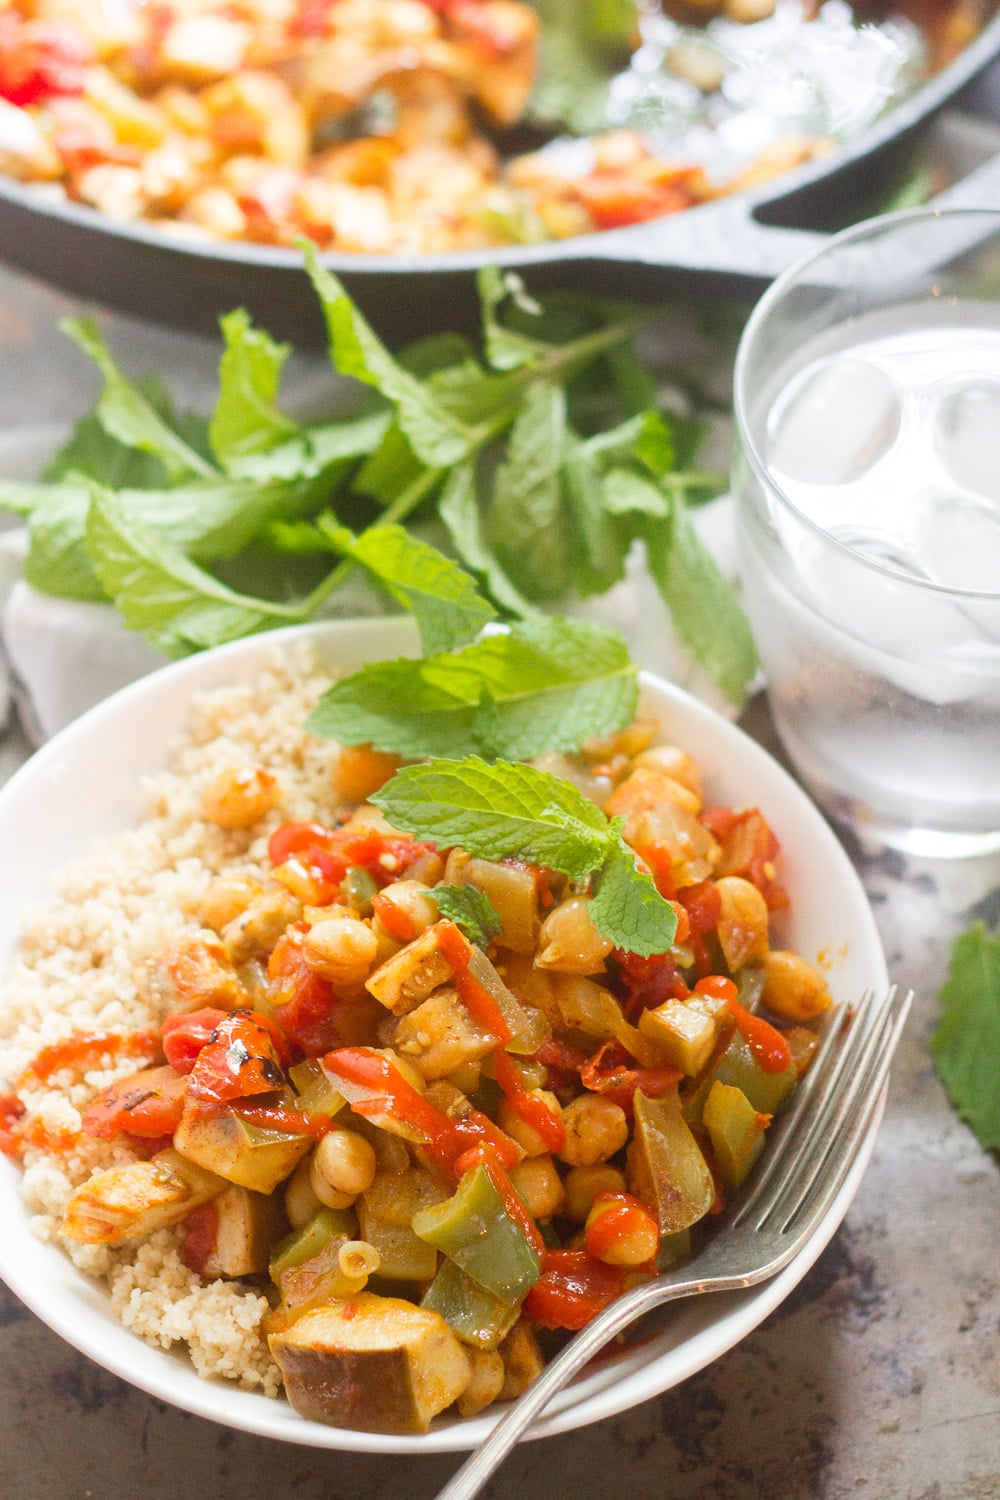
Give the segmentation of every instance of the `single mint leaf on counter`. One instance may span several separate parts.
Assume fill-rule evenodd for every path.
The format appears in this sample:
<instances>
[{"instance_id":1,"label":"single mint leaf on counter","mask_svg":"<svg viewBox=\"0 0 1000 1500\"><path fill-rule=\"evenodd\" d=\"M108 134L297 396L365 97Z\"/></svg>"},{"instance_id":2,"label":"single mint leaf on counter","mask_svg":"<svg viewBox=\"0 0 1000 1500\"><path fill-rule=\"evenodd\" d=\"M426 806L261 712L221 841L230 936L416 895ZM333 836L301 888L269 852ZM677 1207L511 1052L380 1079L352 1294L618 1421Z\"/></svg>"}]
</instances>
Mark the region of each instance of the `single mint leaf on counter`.
<instances>
[{"instance_id":1,"label":"single mint leaf on counter","mask_svg":"<svg viewBox=\"0 0 1000 1500\"><path fill-rule=\"evenodd\" d=\"M448 531L455 549L463 563L480 578L489 595L501 609L514 616L524 618L533 616L536 612L507 576L483 534L474 465L471 460L453 467L442 488L437 505L438 514Z\"/></svg>"},{"instance_id":2,"label":"single mint leaf on counter","mask_svg":"<svg viewBox=\"0 0 1000 1500\"><path fill-rule=\"evenodd\" d=\"M419 460L432 467L446 466L465 458L474 447L474 435L447 411L423 382L407 371L390 353L347 294L340 282L321 266L317 250L311 242L302 242L307 269L322 305L327 324L332 361L342 375L353 377L379 390L396 408L397 420Z\"/></svg>"},{"instance_id":3,"label":"single mint leaf on counter","mask_svg":"<svg viewBox=\"0 0 1000 1500\"><path fill-rule=\"evenodd\" d=\"M315 733L349 744L371 743L378 749L414 757L428 755L523 759L551 750L572 752L592 733L610 733L632 722L638 702L637 674L624 642L613 632L582 620L539 618L490 635L463 650L423 659L375 663L333 685L321 698L308 724Z\"/></svg>"},{"instance_id":4,"label":"single mint leaf on counter","mask_svg":"<svg viewBox=\"0 0 1000 1500\"><path fill-rule=\"evenodd\" d=\"M566 451L567 435L565 390L558 384L538 381L529 388L509 436L506 455L496 474L489 524L490 539L507 574L522 593L533 602L559 599L569 587L568 551L560 471Z\"/></svg>"},{"instance_id":5,"label":"single mint leaf on counter","mask_svg":"<svg viewBox=\"0 0 1000 1500\"><path fill-rule=\"evenodd\" d=\"M648 525L645 534L650 572L671 613L678 634L695 659L736 706L741 706L758 667L756 651L748 622L732 588L698 538L680 495L672 496L669 517Z\"/></svg>"},{"instance_id":6,"label":"single mint leaf on counter","mask_svg":"<svg viewBox=\"0 0 1000 1500\"><path fill-rule=\"evenodd\" d=\"M425 654L433 656L472 642L485 625L497 617L493 606L477 591L471 576L440 552L397 525L375 525L357 537L345 527L325 528L332 544L365 568L392 598L413 614L419 628Z\"/></svg>"},{"instance_id":7,"label":"single mint leaf on counter","mask_svg":"<svg viewBox=\"0 0 1000 1500\"><path fill-rule=\"evenodd\" d=\"M128 381L119 369L106 347L95 322L84 319L67 319L60 322L60 329L95 361L104 379L104 389L95 409L105 431L122 444L153 455L162 461L171 480L190 475L210 477L218 472L169 423L136 384Z\"/></svg>"},{"instance_id":8,"label":"single mint leaf on counter","mask_svg":"<svg viewBox=\"0 0 1000 1500\"><path fill-rule=\"evenodd\" d=\"M940 1020L929 1044L937 1070L952 1103L985 1150L1000 1151L1000 1075L996 1064L1000 1053L1000 931L990 934L981 921L954 939L948 976L939 994Z\"/></svg>"},{"instance_id":9,"label":"single mint leaf on counter","mask_svg":"<svg viewBox=\"0 0 1000 1500\"><path fill-rule=\"evenodd\" d=\"M622 840L619 826L613 822L611 828L613 839L608 858L592 879L593 898L589 910L591 920L599 932L621 949L644 957L665 952L670 948L676 935L677 919L672 907L661 897L649 875L637 868L635 852Z\"/></svg>"},{"instance_id":10,"label":"single mint leaf on counter","mask_svg":"<svg viewBox=\"0 0 1000 1500\"><path fill-rule=\"evenodd\" d=\"M502 930L502 922L492 903L484 892L471 884L453 885L441 884L433 888L432 895L441 916L451 921L460 928L468 939L478 947L486 949Z\"/></svg>"},{"instance_id":11,"label":"single mint leaf on counter","mask_svg":"<svg viewBox=\"0 0 1000 1500\"><path fill-rule=\"evenodd\" d=\"M237 308L219 319L225 347L219 363L219 392L209 427L209 437L213 454L223 468L228 469L232 460L265 451L299 432L298 424L278 411L275 404L279 391L283 367L291 352L291 345L277 343L264 331L255 327L245 309Z\"/></svg>"},{"instance_id":12,"label":"single mint leaf on counter","mask_svg":"<svg viewBox=\"0 0 1000 1500\"><path fill-rule=\"evenodd\" d=\"M191 651L215 645L282 624L300 623L304 615L297 609L243 596L223 585L149 527L143 525L115 495L94 486L87 520L86 547L98 579L129 627L141 631L153 646L169 655L183 655Z\"/></svg>"},{"instance_id":13,"label":"single mint leaf on counter","mask_svg":"<svg viewBox=\"0 0 1000 1500\"><path fill-rule=\"evenodd\" d=\"M519 858L558 870L580 881L603 863L609 852L609 826L603 813L570 783L528 766L503 762L491 765L476 757L461 760L439 760L403 767L372 799L394 826L419 838L432 839L442 847L455 845L486 859Z\"/></svg>"}]
</instances>

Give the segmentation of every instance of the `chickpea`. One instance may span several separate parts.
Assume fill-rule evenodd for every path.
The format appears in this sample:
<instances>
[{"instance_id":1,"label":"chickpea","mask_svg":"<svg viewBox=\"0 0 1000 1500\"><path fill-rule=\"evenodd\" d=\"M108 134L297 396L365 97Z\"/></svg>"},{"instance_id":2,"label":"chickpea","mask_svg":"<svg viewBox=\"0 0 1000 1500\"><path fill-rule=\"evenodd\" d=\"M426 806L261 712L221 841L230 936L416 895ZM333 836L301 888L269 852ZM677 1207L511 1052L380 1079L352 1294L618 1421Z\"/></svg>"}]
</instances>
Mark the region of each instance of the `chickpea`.
<instances>
[{"instance_id":1,"label":"chickpea","mask_svg":"<svg viewBox=\"0 0 1000 1500\"><path fill-rule=\"evenodd\" d=\"M602 969L604 960L612 950L613 943L598 933L589 916L589 898L574 896L556 906L543 921L539 937L538 952L535 962L537 967L571 973L592 974Z\"/></svg>"},{"instance_id":2,"label":"chickpea","mask_svg":"<svg viewBox=\"0 0 1000 1500\"><path fill-rule=\"evenodd\" d=\"M310 1180L311 1158L305 1157L299 1164L285 1186L284 1202L285 1210L289 1223L294 1230L304 1226L322 1206L321 1201L312 1188Z\"/></svg>"},{"instance_id":3,"label":"chickpea","mask_svg":"<svg viewBox=\"0 0 1000 1500\"><path fill-rule=\"evenodd\" d=\"M356 1132L347 1129L335 1128L322 1137L312 1155L309 1180L314 1192L323 1203L332 1208L343 1208L349 1206L359 1194L370 1188L376 1174L377 1166L374 1150L369 1142Z\"/></svg>"},{"instance_id":4,"label":"chickpea","mask_svg":"<svg viewBox=\"0 0 1000 1500\"><path fill-rule=\"evenodd\" d=\"M336 795L348 803L364 803L388 781L402 763L400 756L378 752L369 745L342 747L333 770L333 788Z\"/></svg>"},{"instance_id":5,"label":"chickpea","mask_svg":"<svg viewBox=\"0 0 1000 1500\"><path fill-rule=\"evenodd\" d=\"M261 886L250 877L231 876L214 878L208 885L203 894L199 909L199 918L202 925L220 934L227 925L238 918L261 892Z\"/></svg>"},{"instance_id":6,"label":"chickpea","mask_svg":"<svg viewBox=\"0 0 1000 1500\"><path fill-rule=\"evenodd\" d=\"M237 830L250 828L272 808L278 799L279 791L276 778L262 767L228 767L220 772L205 790L202 797L201 810L205 818L223 828Z\"/></svg>"},{"instance_id":7,"label":"chickpea","mask_svg":"<svg viewBox=\"0 0 1000 1500\"><path fill-rule=\"evenodd\" d=\"M471 1372L469 1382L457 1400L457 1406L461 1417L471 1417L484 1409L497 1399L503 1387L505 1378L505 1366L501 1354L495 1350L482 1350L464 1345Z\"/></svg>"},{"instance_id":8,"label":"chickpea","mask_svg":"<svg viewBox=\"0 0 1000 1500\"><path fill-rule=\"evenodd\" d=\"M618 1169L602 1163L589 1166L577 1166L572 1168L564 1179L565 1211L568 1217L581 1223L586 1220L593 1202L598 1194L606 1192L624 1192L627 1186L624 1174Z\"/></svg>"},{"instance_id":9,"label":"chickpea","mask_svg":"<svg viewBox=\"0 0 1000 1500\"><path fill-rule=\"evenodd\" d=\"M439 912L432 893L427 886L414 879L404 879L386 886L380 893L379 902L388 902L400 917L402 929L411 929L406 940L410 941L438 920ZM379 916L383 926L392 927L392 923Z\"/></svg>"},{"instance_id":10,"label":"chickpea","mask_svg":"<svg viewBox=\"0 0 1000 1500\"><path fill-rule=\"evenodd\" d=\"M234 965L241 965L254 958L269 956L281 935L291 923L300 919L302 909L301 904L288 890L279 886L256 897L237 918L227 924L221 935L230 960Z\"/></svg>"},{"instance_id":11,"label":"chickpea","mask_svg":"<svg viewBox=\"0 0 1000 1500\"><path fill-rule=\"evenodd\" d=\"M547 1155L527 1158L510 1170L510 1180L526 1204L529 1212L535 1220L545 1220L562 1211L565 1199L562 1181L551 1157Z\"/></svg>"},{"instance_id":12,"label":"chickpea","mask_svg":"<svg viewBox=\"0 0 1000 1500\"><path fill-rule=\"evenodd\" d=\"M826 982L815 966L794 952L777 950L769 952L764 961L764 985L762 995L763 1004L777 1016L793 1022L805 1022L824 1012L833 1002Z\"/></svg>"},{"instance_id":13,"label":"chickpea","mask_svg":"<svg viewBox=\"0 0 1000 1500\"><path fill-rule=\"evenodd\" d=\"M316 923L305 935L303 941L303 955L311 970L335 984L347 988L362 985L369 976L375 964L378 946L377 939L370 926L355 918L345 916L326 919Z\"/></svg>"},{"instance_id":14,"label":"chickpea","mask_svg":"<svg viewBox=\"0 0 1000 1500\"><path fill-rule=\"evenodd\" d=\"M735 972L752 958L765 959L769 948L768 925L768 910L763 894L750 882L738 876L725 876L716 881L716 889L722 903L716 930L723 953L730 970Z\"/></svg>"},{"instance_id":15,"label":"chickpea","mask_svg":"<svg viewBox=\"0 0 1000 1500\"><path fill-rule=\"evenodd\" d=\"M572 1166L591 1166L607 1160L625 1145L628 1137L628 1122L624 1110L612 1101L596 1094L583 1094L571 1102L563 1112L562 1116L567 1138L557 1156Z\"/></svg>"},{"instance_id":16,"label":"chickpea","mask_svg":"<svg viewBox=\"0 0 1000 1500\"><path fill-rule=\"evenodd\" d=\"M672 745L660 744L643 751L635 757L633 764L635 768L646 767L662 770L676 782L685 787L700 800L702 794L699 769L695 761L688 753Z\"/></svg>"},{"instance_id":17,"label":"chickpea","mask_svg":"<svg viewBox=\"0 0 1000 1500\"><path fill-rule=\"evenodd\" d=\"M508 1100L504 1099L500 1104L498 1112L498 1122L502 1130L512 1138L525 1152L528 1157L541 1157L547 1155L549 1148L538 1133L518 1114ZM551 1113L558 1119L562 1116L562 1110L556 1095L547 1090L533 1089L529 1091L531 1097L542 1100Z\"/></svg>"},{"instance_id":18,"label":"chickpea","mask_svg":"<svg viewBox=\"0 0 1000 1500\"><path fill-rule=\"evenodd\" d=\"M586 1220L585 1241L587 1251L606 1264L623 1267L634 1267L646 1264L656 1256L659 1246L659 1230L656 1220L646 1206L629 1193L600 1193L595 1199Z\"/></svg>"}]
</instances>

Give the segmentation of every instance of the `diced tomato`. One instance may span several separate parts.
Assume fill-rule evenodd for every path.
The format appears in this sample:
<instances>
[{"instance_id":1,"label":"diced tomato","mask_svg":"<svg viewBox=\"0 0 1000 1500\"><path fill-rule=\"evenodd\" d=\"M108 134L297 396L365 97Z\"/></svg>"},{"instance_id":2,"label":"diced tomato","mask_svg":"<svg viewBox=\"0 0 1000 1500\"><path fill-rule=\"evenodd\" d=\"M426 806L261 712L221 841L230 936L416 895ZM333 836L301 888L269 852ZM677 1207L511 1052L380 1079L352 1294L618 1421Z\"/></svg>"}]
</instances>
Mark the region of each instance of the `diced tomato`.
<instances>
[{"instance_id":1,"label":"diced tomato","mask_svg":"<svg viewBox=\"0 0 1000 1500\"><path fill-rule=\"evenodd\" d=\"M542 1273L537 1283L528 1293L523 1308L541 1327L574 1331L580 1330L624 1291L625 1277L622 1269L604 1264L583 1250L549 1250L544 1256Z\"/></svg>"},{"instance_id":2,"label":"diced tomato","mask_svg":"<svg viewBox=\"0 0 1000 1500\"><path fill-rule=\"evenodd\" d=\"M549 1086L556 1089L573 1083L588 1060L586 1055L580 1050L554 1038L547 1038L533 1056L533 1060L543 1065L549 1073Z\"/></svg>"},{"instance_id":3,"label":"diced tomato","mask_svg":"<svg viewBox=\"0 0 1000 1500\"><path fill-rule=\"evenodd\" d=\"M691 195L676 185L648 182L624 173L596 172L580 180L576 185L579 197L600 229L611 229L654 219L690 207Z\"/></svg>"},{"instance_id":4,"label":"diced tomato","mask_svg":"<svg viewBox=\"0 0 1000 1500\"><path fill-rule=\"evenodd\" d=\"M433 848L432 844L416 842L402 835L388 835L372 829L328 829L318 823L303 823L282 824L271 836L268 848L269 860L277 867L294 858L331 887L331 895L338 890L349 868L353 866L363 867L382 886L399 878L419 855Z\"/></svg>"},{"instance_id":5,"label":"diced tomato","mask_svg":"<svg viewBox=\"0 0 1000 1500\"><path fill-rule=\"evenodd\" d=\"M684 888L679 893L678 900L687 913L691 935L700 936L715 929L721 917L722 905L721 898L714 880L707 880Z\"/></svg>"},{"instance_id":6,"label":"diced tomato","mask_svg":"<svg viewBox=\"0 0 1000 1500\"><path fill-rule=\"evenodd\" d=\"M685 999L689 991L675 960L669 953L644 957L619 950L614 955L619 966L621 987L624 991L622 1007L626 1017L633 1025L643 1010L654 1008L669 999Z\"/></svg>"},{"instance_id":7,"label":"diced tomato","mask_svg":"<svg viewBox=\"0 0 1000 1500\"><path fill-rule=\"evenodd\" d=\"M183 1221L183 1234L180 1256L186 1266L199 1275L204 1275L210 1257L216 1247L219 1221L218 1204L213 1200L196 1207Z\"/></svg>"},{"instance_id":8,"label":"diced tomato","mask_svg":"<svg viewBox=\"0 0 1000 1500\"><path fill-rule=\"evenodd\" d=\"M189 1092L194 1099L215 1104L225 1103L251 1095L270 1092L283 1086L285 1081L278 1040L273 1026L264 1016L248 1011L234 1011L226 1014L198 1054L189 1079Z\"/></svg>"},{"instance_id":9,"label":"diced tomato","mask_svg":"<svg viewBox=\"0 0 1000 1500\"><path fill-rule=\"evenodd\" d=\"M289 1044L308 1057L319 1056L342 1040L335 1015L336 996L333 985L310 969L303 955L303 934L292 928L281 936L272 954L268 966L270 997L276 1023Z\"/></svg>"},{"instance_id":10,"label":"diced tomato","mask_svg":"<svg viewBox=\"0 0 1000 1500\"><path fill-rule=\"evenodd\" d=\"M272 865L280 865L290 858L309 854L316 848L330 853L335 836L333 831L318 823L308 822L293 822L280 825L272 834L268 842L268 856Z\"/></svg>"},{"instance_id":11,"label":"diced tomato","mask_svg":"<svg viewBox=\"0 0 1000 1500\"><path fill-rule=\"evenodd\" d=\"M119 1133L145 1138L170 1137L179 1124L188 1087L188 1079L178 1074L168 1065L145 1070L112 1084L87 1106L82 1115L82 1126L85 1133L98 1138L107 1138Z\"/></svg>"},{"instance_id":12,"label":"diced tomato","mask_svg":"<svg viewBox=\"0 0 1000 1500\"><path fill-rule=\"evenodd\" d=\"M581 1070L580 1079L585 1089L605 1096L631 1114L634 1107L634 1095L637 1090L648 1097L655 1098L665 1094L679 1082L683 1075L679 1069L665 1065L661 1067L635 1067L630 1056L619 1043L612 1041L603 1044Z\"/></svg>"},{"instance_id":13,"label":"diced tomato","mask_svg":"<svg viewBox=\"0 0 1000 1500\"><path fill-rule=\"evenodd\" d=\"M13 11L0 12L0 94L11 103L22 107L39 104L54 96L76 96L83 92L86 69L95 61L92 46L82 32L68 23L56 21L35 21L21 22Z\"/></svg>"},{"instance_id":14,"label":"diced tomato","mask_svg":"<svg viewBox=\"0 0 1000 1500\"><path fill-rule=\"evenodd\" d=\"M779 842L759 809L751 807L737 811L724 807L710 807L702 810L700 820L721 843L722 853L716 872L717 876L739 876L750 881L762 892L769 909L784 908L790 903L787 893L776 877L775 861L780 851Z\"/></svg>"},{"instance_id":15,"label":"diced tomato","mask_svg":"<svg viewBox=\"0 0 1000 1500\"><path fill-rule=\"evenodd\" d=\"M178 1074L186 1075L190 1073L202 1048L211 1040L216 1029L229 1012L216 1008L206 1007L189 1013L174 1013L167 1016L161 1028L163 1050L167 1061Z\"/></svg>"}]
</instances>

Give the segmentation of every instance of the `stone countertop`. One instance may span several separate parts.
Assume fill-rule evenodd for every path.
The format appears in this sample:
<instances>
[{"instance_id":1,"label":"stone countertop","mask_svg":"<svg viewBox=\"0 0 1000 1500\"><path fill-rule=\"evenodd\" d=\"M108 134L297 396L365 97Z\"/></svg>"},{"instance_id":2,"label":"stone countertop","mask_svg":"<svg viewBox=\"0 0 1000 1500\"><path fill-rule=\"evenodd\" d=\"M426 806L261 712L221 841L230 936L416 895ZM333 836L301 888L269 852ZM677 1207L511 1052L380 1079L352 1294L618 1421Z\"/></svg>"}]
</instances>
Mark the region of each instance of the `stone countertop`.
<instances>
[{"instance_id":1,"label":"stone countertop","mask_svg":"<svg viewBox=\"0 0 1000 1500\"><path fill-rule=\"evenodd\" d=\"M675 1389L622 1415L573 1434L520 1446L484 1493L494 1499L542 1500L552 1486L583 1500L786 1500L1000 1500L1000 1170L951 1111L926 1050L952 937L977 918L1000 924L1000 858L936 865L850 847L849 851L872 902L893 979L916 990L916 1002L893 1072L888 1105L868 1173L839 1233L786 1302L734 1350ZM431 1500L459 1463L458 1454L389 1460L296 1447L230 1431L165 1405L118 1380L67 1346L0 1284L0 1500L242 1500L252 1494L288 1500ZM0 358L19 378L0 382L0 431L30 420L60 423L87 400L80 363L66 358L53 330L67 300L0 270ZM209 389L216 351L205 343L157 332L155 353L144 336L145 367L183 366L188 400ZM8 779L29 750L14 726L0 737L0 782ZM775 749L766 707L758 700L745 718L750 733ZM974 102L998 118L999 78ZM313 372L301 374L307 394Z\"/></svg>"}]
</instances>

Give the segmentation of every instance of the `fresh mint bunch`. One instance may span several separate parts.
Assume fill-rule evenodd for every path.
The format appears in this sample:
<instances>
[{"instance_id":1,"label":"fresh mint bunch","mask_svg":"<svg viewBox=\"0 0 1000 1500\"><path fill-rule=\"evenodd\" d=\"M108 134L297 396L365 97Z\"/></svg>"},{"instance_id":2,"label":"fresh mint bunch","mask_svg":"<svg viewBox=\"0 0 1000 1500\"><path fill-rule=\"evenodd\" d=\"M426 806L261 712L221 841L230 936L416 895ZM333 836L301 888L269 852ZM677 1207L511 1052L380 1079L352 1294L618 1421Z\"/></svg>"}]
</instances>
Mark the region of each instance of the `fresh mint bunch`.
<instances>
[{"instance_id":1,"label":"fresh mint bunch","mask_svg":"<svg viewBox=\"0 0 1000 1500\"><path fill-rule=\"evenodd\" d=\"M644 546L652 575L687 647L738 704L757 666L749 630L732 592L699 542L686 510L725 482L692 467L692 424L658 408L654 385L633 341L649 312L568 292L533 300L514 277L491 267L480 273L481 341L443 332L397 354L390 352L310 244L302 250L327 325L332 363L364 395L353 416L302 424L281 409L281 382L290 352L236 309L223 317L218 396L208 419L177 412L155 380L132 380L117 366L92 321L69 320L63 330L100 369L104 390L37 485L0 481L0 506L24 516L30 537L25 577L41 592L90 601L107 599L159 649L177 655L282 624L315 617L359 566L394 602L414 611L429 658L470 642L489 618L534 622L542 610L604 592L623 578L631 548ZM438 529L452 556L473 574L479 592L429 555L406 551L407 577L388 554L413 523ZM612 34L631 6L605 0L586 9L598 32ZM477 697L480 737L487 710L488 681ZM473 612L460 619L462 596Z\"/></svg>"}]
</instances>

